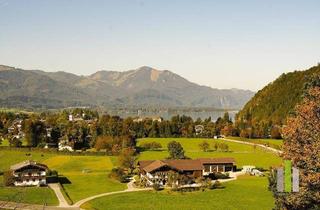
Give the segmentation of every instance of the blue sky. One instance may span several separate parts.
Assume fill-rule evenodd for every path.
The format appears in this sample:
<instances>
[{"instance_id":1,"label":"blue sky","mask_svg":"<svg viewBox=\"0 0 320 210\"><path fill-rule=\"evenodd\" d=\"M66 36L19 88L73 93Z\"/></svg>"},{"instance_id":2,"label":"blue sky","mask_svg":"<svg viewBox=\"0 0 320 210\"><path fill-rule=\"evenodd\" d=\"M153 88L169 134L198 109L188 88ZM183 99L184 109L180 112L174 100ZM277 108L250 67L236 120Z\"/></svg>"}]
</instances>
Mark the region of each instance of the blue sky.
<instances>
[{"instance_id":1,"label":"blue sky","mask_svg":"<svg viewBox=\"0 0 320 210\"><path fill-rule=\"evenodd\" d=\"M117 0L111 1L83 0L0 0L0 63L28 69L40 69L48 71L56 71L61 70L86 75L102 69L123 71L147 65L159 69L168 69L194 82L204 85L220 88L238 88L258 90L279 76L283 72L305 69L317 64L320 60L320 0L268 0L264 1L256 0L226 0L222 1L188 0Z\"/></svg>"}]
</instances>

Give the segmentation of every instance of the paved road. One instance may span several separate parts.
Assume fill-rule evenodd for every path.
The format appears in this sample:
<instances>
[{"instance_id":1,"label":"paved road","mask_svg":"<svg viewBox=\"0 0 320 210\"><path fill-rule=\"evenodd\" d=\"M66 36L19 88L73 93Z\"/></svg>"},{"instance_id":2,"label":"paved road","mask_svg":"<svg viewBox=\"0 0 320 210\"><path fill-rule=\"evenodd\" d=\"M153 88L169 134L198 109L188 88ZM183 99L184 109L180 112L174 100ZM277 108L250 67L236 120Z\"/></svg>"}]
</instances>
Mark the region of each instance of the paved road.
<instances>
[{"instance_id":1,"label":"paved road","mask_svg":"<svg viewBox=\"0 0 320 210\"><path fill-rule=\"evenodd\" d=\"M221 140L231 142L250 145L255 145L257 146L265 149L276 153L280 154L284 153L282 151L274 148L259 144L252 143L250 142L235 140L233 140L225 138L222 138L218 140Z\"/></svg>"},{"instance_id":2,"label":"paved road","mask_svg":"<svg viewBox=\"0 0 320 210\"><path fill-rule=\"evenodd\" d=\"M57 207L70 207L70 206L63 195L61 191L60 185L56 183L52 183L54 184L48 184L48 185L55 193L59 201L59 206Z\"/></svg>"}]
</instances>

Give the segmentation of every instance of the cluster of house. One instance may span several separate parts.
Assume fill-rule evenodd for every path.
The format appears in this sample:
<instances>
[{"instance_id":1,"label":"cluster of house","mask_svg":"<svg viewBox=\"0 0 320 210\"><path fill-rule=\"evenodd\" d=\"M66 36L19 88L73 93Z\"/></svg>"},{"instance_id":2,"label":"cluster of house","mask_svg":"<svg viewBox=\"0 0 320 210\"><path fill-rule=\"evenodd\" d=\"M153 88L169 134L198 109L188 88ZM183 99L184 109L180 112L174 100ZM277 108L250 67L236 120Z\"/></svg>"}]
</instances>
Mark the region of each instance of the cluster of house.
<instances>
[{"instance_id":1,"label":"cluster of house","mask_svg":"<svg viewBox=\"0 0 320 210\"><path fill-rule=\"evenodd\" d=\"M142 122L148 120L152 120L154 122L162 122L163 120L164 119L159 116L150 116L148 117L137 117L133 119L133 122Z\"/></svg>"},{"instance_id":2,"label":"cluster of house","mask_svg":"<svg viewBox=\"0 0 320 210\"><path fill-rule=\"evenodd\" d=\"M17 139L20 140L20 139L24 138L25 135L23 131L22 130L22 124L23 120L21 119L15 119L12 123L10 127L8 129L8 133L11 134L13 139Z\"/></svg>"},{"instance_id":3,"label":"cluster of house","mask_svg":"<svg viewBox=\"0 0 320 210\"><path fill-rule=\"evenodd\" d=\"M221 173L232 172L236 170L235 160L232 158L200 158L198 159L166 160L151 160L139 161L138 164L141 179L146 181L147 185L151 186L156 183L163 186L168 182L169 174L173 172L189 177L191 180L195 180L200 177L207 177L215 173Z\"/></svg>"},{"instance_id":4,"label":"cluster of house","mask_svg":"<svg viewBox=\"0 0 320 210\"><path fill-rule=\"evenodd\" d=\"M169 173L175 172L181 175L184 175L194 180L200 177L206 177L212 174L217 173L222 173L231 172L236 170L235 160L232 158L199 158L201 159L165 160L147 160L138 162L138 166L141 179L145 179L148 185L151 186L156 183L164 186L167 182ZM46 179L48 168L46 165L33 161L29 160L10 166L14 180L14 186L37 186L46 185L47 183Z\"/></svg>"}]
</instances>

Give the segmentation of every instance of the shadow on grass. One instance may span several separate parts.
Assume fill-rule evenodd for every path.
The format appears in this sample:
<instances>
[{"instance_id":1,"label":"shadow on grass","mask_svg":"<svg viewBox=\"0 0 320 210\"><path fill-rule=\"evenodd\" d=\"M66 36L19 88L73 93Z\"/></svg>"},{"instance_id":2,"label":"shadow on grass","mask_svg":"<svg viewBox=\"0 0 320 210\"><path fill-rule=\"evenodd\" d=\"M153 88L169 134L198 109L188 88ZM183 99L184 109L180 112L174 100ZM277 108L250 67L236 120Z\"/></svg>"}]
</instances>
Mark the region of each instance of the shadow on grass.
<instances>
[{"instance_id":1,"label":"shadow on grass","mask_svg":"<svg viewBox=\"0 0 320 210\"><path fill-rule=\"evenodd\" d=\"M65 184L73 184L71 182L67 177L63 176L59 176L58 179L60 184L64 185Z\"/></svg>"},{"instance_id":2,"label":"shadow on grass","mask_svg":"<svg viewBox=\"0 0 320 210\"><path fill-rule=\"evenodd\" d=\"M147 151L158 152L162 152L167 150L165 149L160 148L158 149L147 149L143 147L138 147L140 146L136 147L137 152L140 152L138 153Z\"/></svg>"}]
</instances>

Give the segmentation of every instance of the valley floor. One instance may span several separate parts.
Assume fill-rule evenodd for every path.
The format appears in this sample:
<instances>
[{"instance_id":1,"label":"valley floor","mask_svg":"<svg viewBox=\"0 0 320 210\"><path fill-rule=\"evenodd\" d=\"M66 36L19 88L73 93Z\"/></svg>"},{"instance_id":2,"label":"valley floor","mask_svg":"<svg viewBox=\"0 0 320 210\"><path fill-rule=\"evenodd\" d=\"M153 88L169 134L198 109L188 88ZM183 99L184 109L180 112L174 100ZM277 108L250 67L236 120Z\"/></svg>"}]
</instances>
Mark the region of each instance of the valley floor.
<instances>
[{"instance_id":1,"label":"valley floor","mask_svg":"<svg viewBox=\"0 0 320 210\"><path fill-rule=\"evenodd\" d=\"M268 185L266 177L244 177L227 183L223 183L224 188L204 192L178 193L174 193L169 191L153 192L133 192L102 197L85 203L83 207L87 209L101 209L106 205L111 209L208 209L225 207L228 209L271 209L273 205L273 199L271 194L267 188ZM103 193L119 191L127 189L127 185L108 178L108 174L113 167L117 166L117 158L110 156L90 156L68 155L56 153L42 153L38 151L0 150L0 171L5 171L13 164L30 159L47 164L50 169L58 171L62 179L63 192L66 198L71 204L86 198ZM281 158L274 153L259 147L255 148L251 145L247 145L219 140L195 138L147 138L149 139L138 139L138 146L145 142L150 142L155 141L160 143L163 148L159 150L155 151L146 150L141 152L138 158L139 160L154 159L163 159L169 156L167 149L167 142L174 140L180 142L185 150L187 156L191 158L210 157L234 157L238 168L240 168L244 165L254 165L268 170L270 166L276 166L281 164ZM48 188L38 188L34 187L26 188L10 188L2 186L2 176L0 176L0 200L36 204L58 205L58 201L53 191ZM211 150L204 152L199 149L199 144L204 141L208 141L211 147L216 142L224 143L228 144L229 148L227 152Z\"/></svg>"}]
</instances>

